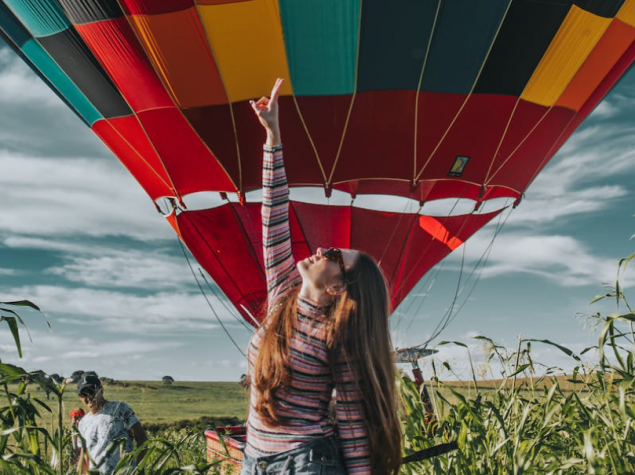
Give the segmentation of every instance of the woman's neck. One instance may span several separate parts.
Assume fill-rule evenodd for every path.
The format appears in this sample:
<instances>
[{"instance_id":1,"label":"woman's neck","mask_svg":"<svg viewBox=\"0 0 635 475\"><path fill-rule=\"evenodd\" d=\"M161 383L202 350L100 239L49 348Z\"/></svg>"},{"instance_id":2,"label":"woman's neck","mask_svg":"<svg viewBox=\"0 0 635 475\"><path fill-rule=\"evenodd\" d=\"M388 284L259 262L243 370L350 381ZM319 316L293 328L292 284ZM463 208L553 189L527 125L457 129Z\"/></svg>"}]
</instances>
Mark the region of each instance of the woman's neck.
<instances>
[{"instance_id":1,"label":"woman's neck","mask_svg":"<svg viewBox=\"0 0 635 475\"><path fill-rule=\"evenodd\" d=\"M107 403L108 401L103 398L98 401L94 401L96 402L90 407L90 410L93 415L99 413L104 407Z\"/></svg>"},{"instance_id":2,"label":"woman's neck","mask_svg":"<svg viewBox=\"0 0 635 475\"><path fill-rule=\"evenodd\" d=\"M332 296L330 295L322 289L317 289L307 281L303 281L299 294L299 296L312 301L318 304L318 306L323 307L327 306L331 304L333 300Z\"/></svg>"}]
</instances>

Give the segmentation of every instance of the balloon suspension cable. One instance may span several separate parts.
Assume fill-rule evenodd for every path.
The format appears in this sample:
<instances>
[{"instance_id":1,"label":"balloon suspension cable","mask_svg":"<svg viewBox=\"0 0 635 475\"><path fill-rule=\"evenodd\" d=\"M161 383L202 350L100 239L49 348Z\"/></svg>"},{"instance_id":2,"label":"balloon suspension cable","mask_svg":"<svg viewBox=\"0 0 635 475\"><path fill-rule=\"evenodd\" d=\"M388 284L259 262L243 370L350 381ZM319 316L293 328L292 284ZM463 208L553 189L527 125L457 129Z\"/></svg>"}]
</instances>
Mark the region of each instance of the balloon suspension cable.
<instances>
[{"instance_id":1,"label":"balloon suspension cable","mask_svg":"<svg viewBox=\"0 0 635 475\"><path fill-rule=\"evenodd\" d=\"M460 269L455 292L449 308L437 324L430 337L421 345L423 348L427 348L428 344L442 333L447 327L449 325L456 302L460 293L461 283L463 277L466 251L467 246L464 242L463 246ZM406 332L406 333L412 324L412 320Z\"/></svg>"},{"instance_id":2,"label":"balloon suspension cable","mask_svg":"<svg viewBox=\"0 0 635 475\"><path fill-rule=\"evenodd\" d=\"M459 281L453 301L450 307L433 331L432 334L420 347L426 348L428 344L443 332L462 310L471 296L482 275L482 270L488 261L490 255L495 241L503 227L509 218L513 209L512 207L503 221L502 213L499 217L496 229L489 243L466 280L461 287L461 282L464 269L465 247L462 259ZM464 291L470 281L479 268L481 269L473 283L467 295L454 314L452 314L456 306L456 302L458 298ZM405 333L407 333L414 319L412 319Z\"/></svg>"},{"instance_id":3,"label":"balloon suspension cable","mask_svg":"<svg viewBox=\"0 0 635 475\"><path fill-rule=\"evenodd\" d=\"M384 247L384 249L378 261L378 263L380 266L395 236L401 222L411 204L409 200L408 202L407 200L401 213L399 213L399 217L394 227L390 237L387 243ZM406 245L411 233L408 233L400 256L400 261L405 251ZM418 213L422 207L419 207Z\"/></svg>"},{"instance_id":4,"label":"balloon suspension cable","mask_svg":"<svg viewBox=\"0 0 635 475\"><path fill-rule=\"evenodd\" d=\"M409 313L415 302L418 302L418 306L410 318L408 328L410 328L413 320L419 312L436 281L444 266L447 260L443 259L440 263L431 273L425 275L413 289L411 293L416 296L418 295L429 282L429 286L424 292L422 298L419 299L415 298L410 299L408 306L399 316L395 325L396 329L400 326L402 321Z\"/></svg>"},{"instance_id":5,"label":"balloon suspension cable","mask_svg":"<svg viewBox=\"0 0 635 475\"><path fill-rule=\"evenodd\" d=\"M234 319L248 330L248 331L253 332L254 329L248 325L242 317L235 310L230 307L226 305L225 300L219 293L211 284L200 268L198 270L201 277L206 284L208 288L213 294L216 299L222 304L225 309Z\"/></svg>"},{"instance_id":6,"label":"balloon suspension cable","mask_svg":"<svg viewBox=\"0 0 635 475\"><path fill-rule=\"evenodd\" d=\"M456 302L457 298L461 295L476 271L481 265L485 265L493 248L493 244L506 220L501 224L502 215L501 215L495 232L491 240L472 271L461 287L460 282L462 278L464 268L465 246L463 255L457 291L454 298L451 306L439 322L433 331L431 336L422 345L425 349L429 343L443 332L456 317L468 301L479 280L483 272L479 273L466 298L459 307L457 311L452 315ZM407 332L412 324L412 319L406 331Z\"/></svg>"},{"instance_id":7,"label":"balloon suspension cable","mask_svg":"<svg viewBox=\"0 0 635 475\"><path fill-rule=\"evenodd\" d=\"M434 283L436 282L436 278L443 267L445 260L443 260L441 265L436 273L428 290L419 304L416 312L412 314L411 320L416 316L421 307ZM448 213L448 217L450 217L458 205L459 202L467 190L467 186L466 186L460 196L456 200L451 208ZM400 315L395 325L397 328L401 323L401 322L410 309L414 303L416 299L412 299L408 307L405 312ZM433 237L428 243L425 249L420 252L420 256L417 262L413 268L418 264L421 259L427 252L434 240ZM410 277L412 271L406 277L406 279ZM419 212L423 207L423 205L420 205ZM410 321L409 327L413 323ZM424 285L420 286L423 287Z\"/></svg>"},{"instance_id":8,"label":"balloon suspension cable","mask_svg":"<svg viewBox=\"0 0 635 475\"><path fill-rule=\"evenodd\" d=\"M179 238L178 239L181 249L192 274L198 286L201 293L205 299L208 305L212 311L216 319L230 340L245 359L247 357L241 348L236 342L231 335L222 321L205 293L203 288L200 283L197 277L186 251L185 247Z\"/></svg>"},{"instance_id":9,"label":"balloon suspension cable","mask_svg":"<svg viewBox=\"0 0 635 475\"><path fill-rule=\"evenodd\" d=\"M512 212L514 208L511 208L504 221L502 218L502 214L499 218L499 222L497 228L491 241L468 278L465 282L464 287L465 288L470 280L476 272L477 269L482 265L483 269L486 264L492 251L494 242ZM469 291L466 297L450 321L454 319L467 303L482 275L482 270L477 274L476 278ZM461 289L461 294L463 293L463 289Z\"/></svg>"}]
</instances>

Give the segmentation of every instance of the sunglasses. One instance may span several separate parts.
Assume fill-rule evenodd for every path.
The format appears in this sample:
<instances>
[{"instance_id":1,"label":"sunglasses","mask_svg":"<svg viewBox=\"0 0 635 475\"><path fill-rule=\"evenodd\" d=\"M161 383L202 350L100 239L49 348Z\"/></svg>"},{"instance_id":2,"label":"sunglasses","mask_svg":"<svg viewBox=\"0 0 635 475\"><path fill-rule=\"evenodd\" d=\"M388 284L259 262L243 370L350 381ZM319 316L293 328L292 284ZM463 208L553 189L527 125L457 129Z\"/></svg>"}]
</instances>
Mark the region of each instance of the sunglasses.
<instances>
[{"instance_id":1,"label":"sunglasses","mask_svg":"<svg viewBox=\"0 0 635 475\"><path fill-rule=\"evenodd\" d=\"M322 253L321 258L329 261L337 262L338 263L345 280L346 277L346 272L341 250L338 248L332 247Z\"/></svg>"}]
</instances>

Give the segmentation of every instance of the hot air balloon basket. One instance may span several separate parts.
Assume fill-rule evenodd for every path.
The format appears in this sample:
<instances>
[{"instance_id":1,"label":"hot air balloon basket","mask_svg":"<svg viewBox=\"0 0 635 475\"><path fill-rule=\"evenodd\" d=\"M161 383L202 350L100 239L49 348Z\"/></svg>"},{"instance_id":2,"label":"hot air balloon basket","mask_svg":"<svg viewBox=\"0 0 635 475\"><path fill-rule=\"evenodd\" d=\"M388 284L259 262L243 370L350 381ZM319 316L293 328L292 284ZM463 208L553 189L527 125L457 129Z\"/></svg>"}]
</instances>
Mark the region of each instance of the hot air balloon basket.
<instances>
[{"instance_id":1,"label":"hot air balloon basket","mask_svg":"<svg viewBox=\"0 0 635 475\"><path fill-rule=\"evenodd\" d=\"M207 462L221 462L224 468L222 473L228 475L239 474L242 466L243 454L246 441L246 428L243 426L230 426L226 427L218 427L214 430L205 430Z\"/></svg>"}]
</instances>

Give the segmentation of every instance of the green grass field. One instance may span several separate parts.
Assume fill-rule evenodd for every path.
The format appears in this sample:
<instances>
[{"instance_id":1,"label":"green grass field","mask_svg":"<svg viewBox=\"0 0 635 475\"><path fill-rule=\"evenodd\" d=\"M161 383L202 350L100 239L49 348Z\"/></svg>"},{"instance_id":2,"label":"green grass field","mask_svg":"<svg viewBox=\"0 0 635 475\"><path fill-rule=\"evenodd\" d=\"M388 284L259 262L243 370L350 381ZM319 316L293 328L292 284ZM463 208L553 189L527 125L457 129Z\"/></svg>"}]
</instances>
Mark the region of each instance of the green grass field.
<instances>
[{"instance_id":1,"label":"green grass field","mask_svg":"<svg viewBox=\"0 0 635 475\"><path fill-rule=\"evenodd\" d=\"M106 399L124 401L128 403L135 411L144 426L152 428L159 427L175 426L199 428L211 423L222 423L224 419L236 418L241 421L246 419L248 408L248 393L236 382L176 382L171 385L166 385L161 382L135 381L126 381L127 387L119 386L105 385L104 392ZM66 389L63 399L66 425L70 422L69 413L74 407L84 407L76 393L74 384L69 384ZM57 409L52 397L50 401L52 416L42 412L43 419L48 426L50 419L57 420ZM36 397L46 403L46 396L43 390L33 387L30 391ZM5 399L0 406L7 404Z\"/></svg>"},{"instance_id":2,"label":"green grass field","mask_svg":"<svg viewBox=\"0 0 635 475\"><path fill-rule=\"evenodd\" d=\"M223 424L225 420L233 418L242 421L246 420L248 408L248 393L236 382L176 382L171 385L166 385L161 382L143 381L124 381L127 386L117 385L105 385L104 396L109 400L125 401L134 409L143 425L152 429L172 427L197 429L209 425ZM473 382L444 382L445 388L438 388L437 385L428 383L429 390L437 389L449 400L454 402L457 398L446 388L449 386L469 397L473 391ZM69 384L65 392L64 399L65 424L69 423L68 415L74 407L84 407L76 394L74 384ZM478 381L479 390L493 390L500 385L500 381ZM566 382L566 377L558 377L558 381L564 391L573 390L574 386ZM44 421L49 425L48 420L52 417L57 420L57 408L52 404L52 415L45 415L46 411L42 413ZM35 387L31 389L33 395L46 402L46 396L41 389ZM0 407L7 403L0 398ZM519 383L526 382L524 378L519 378ZM544 384L550 387L549 381Z\"/></svg>"}]
</instances>

